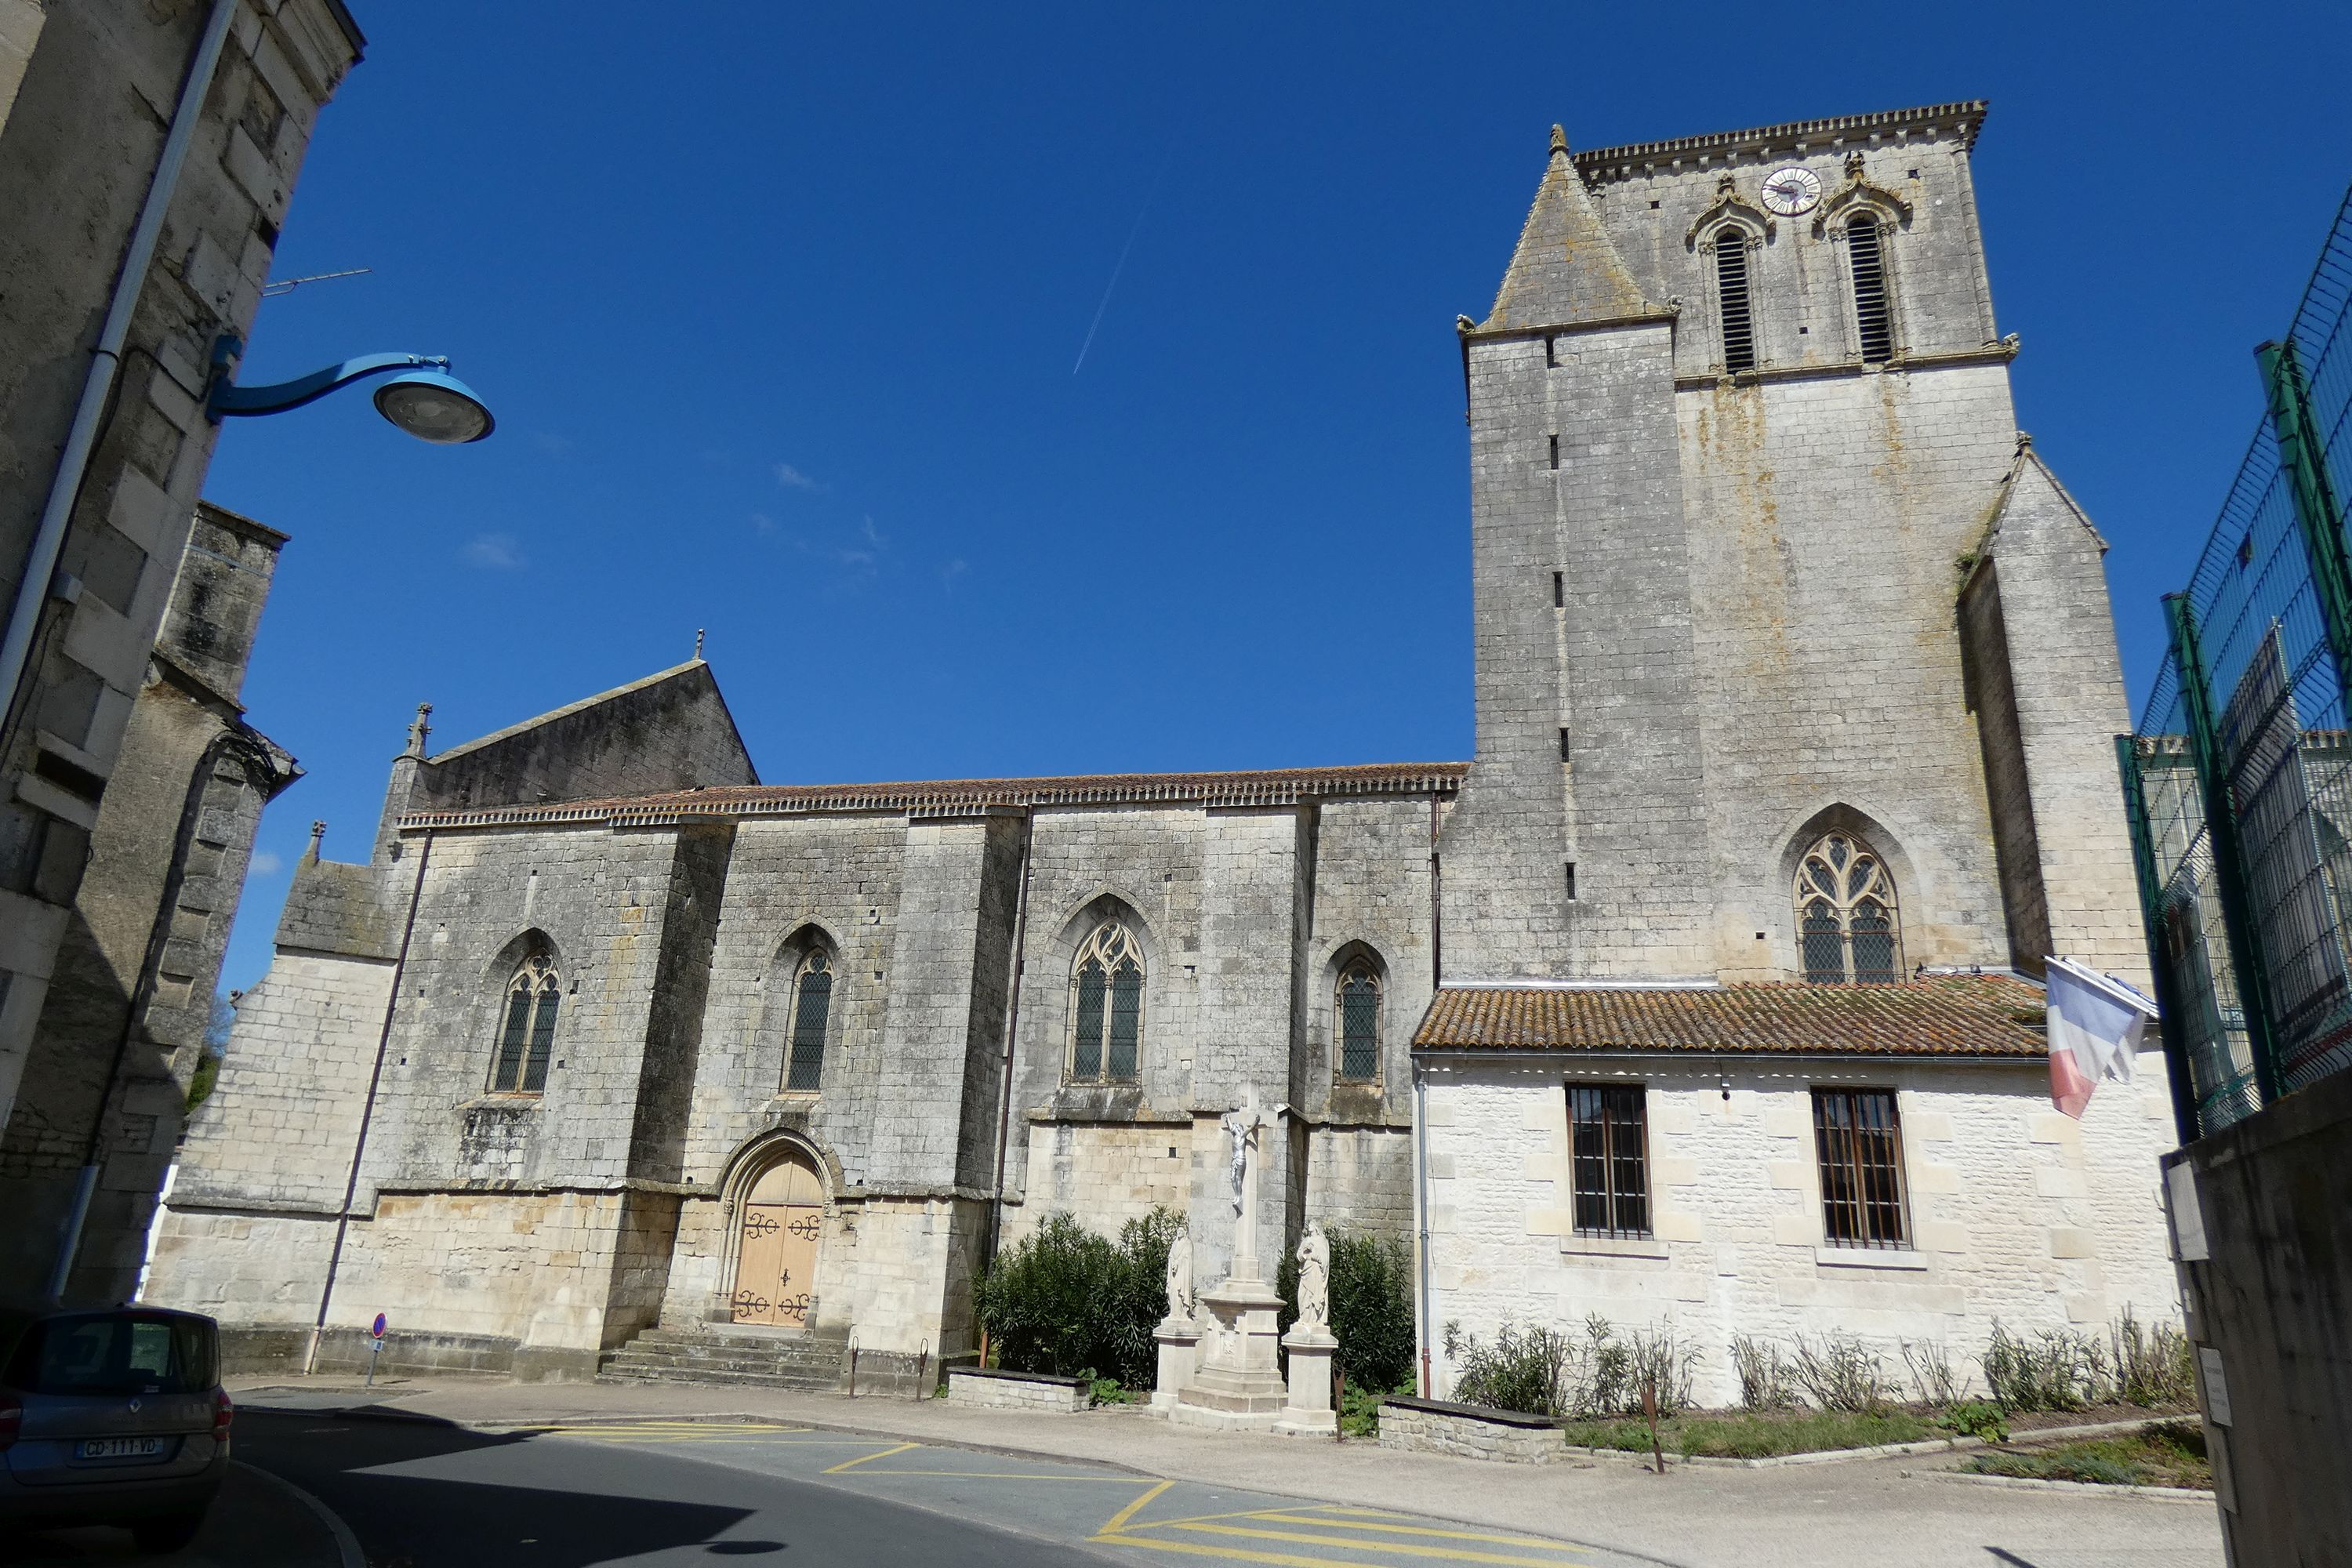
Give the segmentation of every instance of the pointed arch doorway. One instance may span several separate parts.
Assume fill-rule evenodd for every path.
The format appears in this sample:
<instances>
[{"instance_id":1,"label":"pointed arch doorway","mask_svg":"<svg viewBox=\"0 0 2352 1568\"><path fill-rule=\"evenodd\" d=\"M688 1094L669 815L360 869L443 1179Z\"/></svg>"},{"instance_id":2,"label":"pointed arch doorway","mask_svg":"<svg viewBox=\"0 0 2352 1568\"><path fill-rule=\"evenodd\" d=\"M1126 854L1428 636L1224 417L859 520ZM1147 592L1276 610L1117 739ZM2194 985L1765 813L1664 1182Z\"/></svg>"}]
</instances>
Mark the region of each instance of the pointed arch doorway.
<instances>
[{"instance_id":1,"label":"pointed arch doorway","mask_svg":"<svg viewBox=\"0 0 2352 1568\"><path fill-rule=\"evenodd\" d=\"M742 1204L735 1287L730 1301L732 1321L796 1328L807 1327L823 1223L824 1190L814 1167L793 1152L757 1178Z\"/></svg>"}]
</instances>

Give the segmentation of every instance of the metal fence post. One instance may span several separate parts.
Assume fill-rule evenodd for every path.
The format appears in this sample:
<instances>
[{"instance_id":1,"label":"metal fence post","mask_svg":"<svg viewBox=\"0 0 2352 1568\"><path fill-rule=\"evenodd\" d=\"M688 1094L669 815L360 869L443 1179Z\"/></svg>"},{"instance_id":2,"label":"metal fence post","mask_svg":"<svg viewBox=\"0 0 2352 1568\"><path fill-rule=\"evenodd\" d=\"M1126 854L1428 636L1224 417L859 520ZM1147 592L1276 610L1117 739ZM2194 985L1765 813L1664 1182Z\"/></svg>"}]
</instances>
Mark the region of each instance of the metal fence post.
<instances>
[{"instance_id":1,"label":"metal fence post","mask_svg":"<svg viewBox=\"0 0 2352 1568\"><path fill-rule=\"evenodd\" d=\"M2134 734L2120 734L2115 739L2147 943L2158 1010L2158 1032L2166 1061L2178 1135L2183 1146L2195 1142L2202 1133L2197 1110L2198 1091L2182 1032L2185 1023L2168 957L2161 915L2161 888Z\"/></svg>"},{"instance_id":2,"label":"metal fence post","mask_svg":"<svg viewBox=\"0 0 2352 1568\"><path fill-rule=\"evenodd\" d=\"M2215 887L2221 910L2243 1022L2254 1065L2257 1091L2263 1106L2274 1103L2280 1092L2272 1039L2267 976L2259 961L2258 941L2244 882L2244 867L2230 787L2228 760L2222 748L2193 611L2184 594L2165 595L2163 601L2185 713L2189 722L2192 757L2199 780L2212 850Z\"/></svg>"},{"instance_id":3,"label":"metal fence post","mask_svg":"<svg viewBox=\"0 0 2352 1568\"><path fill-rule=\"evenodd\" d=\"M2344 533L2345 519L2322 460L2322 437L2314 426L2305 378L2294 342L2292 339L2261 344L2255 352L2265 384L2270 418L2305 550L2347 714L2352 716L2352 560L2347 560Z\"/></svg>"}]
</instances>

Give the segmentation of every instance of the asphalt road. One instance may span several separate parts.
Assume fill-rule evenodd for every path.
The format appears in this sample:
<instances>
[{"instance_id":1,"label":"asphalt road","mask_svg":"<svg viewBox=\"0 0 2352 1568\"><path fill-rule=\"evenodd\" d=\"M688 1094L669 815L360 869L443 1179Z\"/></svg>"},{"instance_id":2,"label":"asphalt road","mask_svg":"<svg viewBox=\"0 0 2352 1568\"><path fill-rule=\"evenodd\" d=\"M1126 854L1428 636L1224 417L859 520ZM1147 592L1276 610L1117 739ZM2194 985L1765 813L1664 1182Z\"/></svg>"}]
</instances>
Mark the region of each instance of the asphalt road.
<instances>
[{"instance_id":1,"label":"asphalt road","mask_svg":"<svg viewBox=\"0 0 2352 1568\"><path fill-rule=\"evenodd\" d=\"M940 1568L946 1564L1100 1564L1091 1553L853 1491L777 1475L696 1461L682 1451L524 1434L486 1434L431 1422L247 1412L238 1416L238 1456L315 1495L351 1526L372 1568L437 1568L443 1564L498 1563L502 1568L584 1568L591 1564L708 1564L713 1557L775 1557L791 1565L859 1564L880 1568Z\"/></svg>"}]
</instances>

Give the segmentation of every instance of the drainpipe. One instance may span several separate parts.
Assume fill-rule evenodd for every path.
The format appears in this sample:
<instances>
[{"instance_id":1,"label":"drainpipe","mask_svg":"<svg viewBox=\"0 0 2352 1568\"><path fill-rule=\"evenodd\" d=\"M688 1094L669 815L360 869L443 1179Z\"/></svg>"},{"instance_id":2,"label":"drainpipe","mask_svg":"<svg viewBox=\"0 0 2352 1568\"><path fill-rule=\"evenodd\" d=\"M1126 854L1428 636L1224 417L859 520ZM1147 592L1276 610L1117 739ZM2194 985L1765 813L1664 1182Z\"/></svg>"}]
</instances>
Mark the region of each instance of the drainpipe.
<instances>
[{"instance_id":1,"label":"drainpipe","mask_svg":"<svg viewBox=\"0 0 2352 1568\"><path fill-rule=\"evenodd\" d=\"M53 1305L64 1297L101 1168L107 1117L136 1032L152 998L186 873L186 864L214 770L225 753L239 751L249 779L268 794L268 759L250 739L236 729L219 733L203 749L188 784L157 909L85 1145L85 1155L45 1297Z\"/></svg>"},{"instance_id":2,"label":"drainpipe","mask_svg":"<svg viewBox=\"0 0 2352 1568\"><path fill-rule=\"evenodd\" d=\"M9 716L16 712L33 642L73 511L113 388L135 306L150 268L160 235L239 0L215 0L194 53L159 162L125 255L60 458L26 561L0 647L0 686Z\"/></svg>"},{"instance_id":3,"label":"drainpipe","mask_svg":"<svg viewBox=\"0 0 2352 1568\"><path fill-rule=\"evenodd\" d=\"M392 981L348 1174L317 1315L306 1353L303 1373L307 1376L314 1371L345 1239L358 1178L393 1026L433 839L432 829L424 834L406 916L392 976Z\"/></svg>"},{"instance_id":4,"label":"drainpipe","mask_svg":"<svg viewBox=\"0 0 2352 1568\"><path fill-rule=\"evenodd\" d=\"M982 1262L983 1269L992 1263L1001 1237L1020 994L1025 964L1025 935L1034 815L1034 805L1024 811L1021 860L1022 869L1016 906L1016 923L1002 1051L999 1121L990 1226Z\"/></svg>"},{"instance_id":5,"label":"drainpipe","mask_svg":"<svg viewBox=\"0 0 2352 1568\"><path fill-rule=\"evenodd\" d=\"M1430 1316L1433 1307L1430 1287L1430 1236L1425 1150L1426 1130L1426 1097L1423 1066L1417 1061L1412 1064L1414 1110L1412 1139L1417 1240L1416 1251L1417 1275L1416 1331L1421 1397L1433 1398L1431 1362Z\"/></svg>"}]
</instances>

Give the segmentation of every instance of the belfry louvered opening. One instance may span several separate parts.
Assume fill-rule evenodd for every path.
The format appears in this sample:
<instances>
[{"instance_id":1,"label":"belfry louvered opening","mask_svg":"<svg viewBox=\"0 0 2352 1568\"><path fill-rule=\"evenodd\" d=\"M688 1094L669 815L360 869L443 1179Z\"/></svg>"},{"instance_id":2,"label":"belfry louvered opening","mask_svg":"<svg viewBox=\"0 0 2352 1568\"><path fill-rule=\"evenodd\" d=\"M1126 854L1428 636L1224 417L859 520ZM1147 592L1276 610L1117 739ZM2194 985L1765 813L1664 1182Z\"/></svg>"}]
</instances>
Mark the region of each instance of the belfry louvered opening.
<instances>
[{"instance_id":1,"label":"belfry louvered opening","mask_svg":"<svg viewBox=\"0 0 2352 1568\"><path fill-rule=\"evenodd\" d=\"M1754 370L1757 365L1746 237L1735 227L1720 230L1715 242L1720 319L1725 370L1735 373Z\"/></svg>"},{"instance_id":2,"label":"belfry louvered opening","mask_svg":"<svg viewBox=\"0 0 2352 1568\"><path fill-rule=\"evenodd\" d=\"M1854 290L1858 338L1864 361L1881 363L1892 358L1892 336L1882 231L1875 217L1865 215L1854 217L1847 226L1848 250Z\"/></svg>"}]
</instances>

